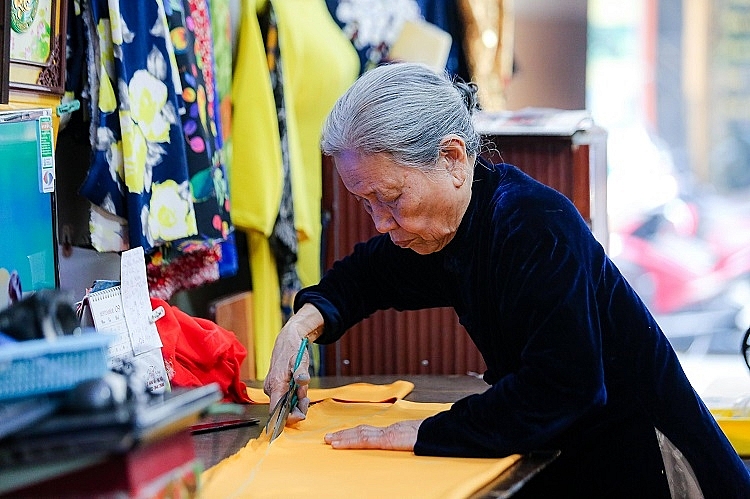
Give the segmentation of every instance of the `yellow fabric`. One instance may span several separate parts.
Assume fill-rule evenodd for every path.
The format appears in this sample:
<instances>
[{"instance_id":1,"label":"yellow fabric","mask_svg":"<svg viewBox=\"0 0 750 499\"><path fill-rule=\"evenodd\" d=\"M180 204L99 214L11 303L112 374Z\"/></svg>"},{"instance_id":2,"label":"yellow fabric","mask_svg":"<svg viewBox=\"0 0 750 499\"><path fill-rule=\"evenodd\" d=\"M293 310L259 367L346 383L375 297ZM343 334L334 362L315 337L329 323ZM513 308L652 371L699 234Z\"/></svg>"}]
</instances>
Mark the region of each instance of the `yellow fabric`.
<instances>
[{"instance_id":1,"label":"yellow fabric","mask_svg":"<svg viewBox=\"0 0 750 499\"><path fill-rule=\"evenodd\" d=\"M256 231L249 231L249 238L250 268L253 284L253 299L252 308L253 316L255 363L256 367L256 378L265 377L270 365L270 357L276 335L282 326L281 314L279 313L280 291L276 266L267 237Z\"/></svg>"},{"instance_id":2,"label":"yellow fabric","mask_svg":"<svg viewBox=\"0 0 750 499\"><path fill-rule=\"evenodd\" d=\"M240 228L258 231L266 236L270 236L280 205L283 183L281 151L275 105L266 60L265 49L256 11L245 4L242 10L242 17L232 91L234 105L232 130L233 134L233 162L230 174L230 191L233 223Z\"/></svg>"},{"instance_id":3,"label":"yellow fabric","mask_svg":"<svg viewBox=\"0 0 750 499\"><path fill-rule=\"evenodd\" d=\"M312 403L328 399L346 402L392 402L402 399L413 390L415 384L402 380L398 380L390 384L380 385L365 383L354 383L338 387L322 389L318 388L309 388L308 397ZM270 400L261 388L247 387L247 393L253 403L262 404L269 404Z\"/></svg>"},{"instance_id":4,"label":"yellow fabric","mask_svg":"<svg viewBox=\"0 0 750 499\"><path fill-rule=\"evenodd\" d=\"M253 327L255 339L256 378L265 378L274 340L281 326L280 296L276 266L267 244L256 236L270 237L279 209L283 185L282 155L275 104L268 71L265 49L257 14L265 8L268 0L244 1L232 91L234 104L232 125L233 137L233 161L229 174L233 224L248 233L251 243L250 254L253 290ZM298 271L303 287L315 283L320 279L321 193L321 165L319 138L323 122L334 101L356 79L358 63L356 52L331 17L323 0L285 0L272 3L277 15L282 64L295 223L299 236Z\"/></svg>"},{"instance_id":5,"label":"yellow fabric","mask_svg":"<svg viewBox=\"0 0 750 499\"><path fill-rule=\"evenodd\" d=\"M232 221L237 228L246 232L248 238L253 295L253 324L256 366L256 375L267 372L273 340L281 326L279 286L275 263L271 255L267 238L271 234L280 204L283 182L281 148L274 100L267 68L265 49L256 11L261 6L243 2L241 26L232 89L234 107L232 117L233 147L233 160L229 175L230 197L232 204Z\"/></svg>"},{"instance_id":6,"label":"yellow fabric","mask_svg":"<svg viewBox=\"0 0 750 499\"><path fill-rule=\"evenodd\" d=\"M410 452L367 450L334 450L323 442L325 433L362 424L385 426L401 420L422 419L449 408L450 404L416 403L401 400L393 404L359 403L355 404L326 400L310 407L307 419L287 429L270 445L266 436L252 440L236 454L204 472L201 498L277 498L281 497L328 498L379 498L390 497L451 499L467 497L486 485L519 459L518 455L497 459L448 458L417 456Z\"/></svg>"},{"instance_id":7,"label":"yellow fabric","mask_svg":"<svg viewBox=\"0 0 750 499\"><path fill-rule=\"evenodd\" d=\"M277 15L288 125L295 224L299 238L297 270L303 286L317 283L320 278L322 167L320 147L320 137L324 121L336 100L356 79L360 65L357 53L352 44L332 18L324 0L275 0L272 4Z\"/></svg>"}]
</instances>

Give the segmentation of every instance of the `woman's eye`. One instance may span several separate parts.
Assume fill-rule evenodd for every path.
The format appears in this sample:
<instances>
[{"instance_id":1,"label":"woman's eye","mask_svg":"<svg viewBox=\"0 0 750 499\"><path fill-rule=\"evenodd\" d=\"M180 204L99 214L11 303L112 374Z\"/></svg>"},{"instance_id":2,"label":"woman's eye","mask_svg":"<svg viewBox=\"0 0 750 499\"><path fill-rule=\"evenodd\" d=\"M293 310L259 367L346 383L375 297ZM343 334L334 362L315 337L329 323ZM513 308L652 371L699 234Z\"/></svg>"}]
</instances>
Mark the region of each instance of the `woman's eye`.
<instances>
[{"instance_id":1,"label":"woman's eye","mask_svg":"<svg viewBox=\"0 0 750 499\"><path fill-rule=\"evenodd\" d=\"M395 205L401 197L402 196L399 195L384 199L383 202L385 204L391 206Z\"/></svg>"},{"instance_id":2,"label":"woman's eye","mask_svg":"<svg viewBox=\"0 0 750 499\"><path fill-rule=\"evenodd\" d=\"M365 209L368 214L372 212L372 208L370 202L366 199L361 198L360 200L363 205Z\"/></svg>"}]
</instances>

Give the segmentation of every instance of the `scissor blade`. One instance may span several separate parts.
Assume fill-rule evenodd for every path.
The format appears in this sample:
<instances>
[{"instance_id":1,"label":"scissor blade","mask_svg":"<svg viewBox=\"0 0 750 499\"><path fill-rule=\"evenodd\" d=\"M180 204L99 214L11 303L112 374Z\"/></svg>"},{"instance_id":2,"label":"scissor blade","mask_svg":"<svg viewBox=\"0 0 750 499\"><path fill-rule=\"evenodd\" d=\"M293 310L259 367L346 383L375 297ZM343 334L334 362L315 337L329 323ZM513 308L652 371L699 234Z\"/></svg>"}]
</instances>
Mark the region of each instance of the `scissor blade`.
<instances>
[{"instance_id":1,"label":"scissor blade","mask_svg":"<svg viewBox=\"0 0 750 499\"><path fill-rule=\"evenodd\" d=\"M278 401L275 406L264 429L265 434L268 435L270 431L272 435L271 440L273 440L278 434L273 436L276 432L276 427L277 429L279 419L282 417L282 413L288 399L288 392L286 392Z\"/></svg>"},{"instance_id":2,"label":"scissor blade","mask_svg":"<svg viewBox=\"0 0 750 499\"><path fill-rule=\"evenodd\" d=\"M308 338L304 337L302 341L295 360L294 368L292 369L291 378L289 382L289 388L282 398L278 401L265 428L265 433L268 434L269 427L273 424L273 428L269 443L279 436L285 426L292 408L297 405L297 395L296 393L298 386L293 377L296 370L300 364L308 343Z\"/></svg>"},{"instance_id":3,"label":"scissor blade","mask_svg":"<svg viewBox=\"0 0 750 499\"><path fill-rule=\"evenodd\" d=\"M273 431L271 435L269 443L278 437L282 432L286 424L291 408L291 399L290 392L287 392L283 398L284 402L274 424Z\"/></svg>"}]
</instances>

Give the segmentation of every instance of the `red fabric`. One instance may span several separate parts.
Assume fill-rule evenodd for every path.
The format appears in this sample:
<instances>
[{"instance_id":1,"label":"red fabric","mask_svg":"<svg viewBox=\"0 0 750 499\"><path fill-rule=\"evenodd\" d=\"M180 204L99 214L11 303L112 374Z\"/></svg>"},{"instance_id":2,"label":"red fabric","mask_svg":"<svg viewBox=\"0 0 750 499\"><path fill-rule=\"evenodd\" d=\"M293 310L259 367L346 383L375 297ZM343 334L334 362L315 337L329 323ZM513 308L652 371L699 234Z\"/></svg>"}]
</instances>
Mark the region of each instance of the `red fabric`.
<instances>
[{"instance_id":1,"label":"red fabric","mask_svg":"<svg viewBox=\"0 0 750 499\"><path fill-rule=\"evenodd\" d=\"M158 298L151 298L152 309L163 306L166 315L156 321L157 328L163 344L162 351L171 383L176 386L192 387L205 385L216 381L223 391L225 400L235 402L250 403L245 383L239 378L240 366L247 355L247 351L234 334L209 320L190 316L179 309Z\"/></svg>"}]
</instances>

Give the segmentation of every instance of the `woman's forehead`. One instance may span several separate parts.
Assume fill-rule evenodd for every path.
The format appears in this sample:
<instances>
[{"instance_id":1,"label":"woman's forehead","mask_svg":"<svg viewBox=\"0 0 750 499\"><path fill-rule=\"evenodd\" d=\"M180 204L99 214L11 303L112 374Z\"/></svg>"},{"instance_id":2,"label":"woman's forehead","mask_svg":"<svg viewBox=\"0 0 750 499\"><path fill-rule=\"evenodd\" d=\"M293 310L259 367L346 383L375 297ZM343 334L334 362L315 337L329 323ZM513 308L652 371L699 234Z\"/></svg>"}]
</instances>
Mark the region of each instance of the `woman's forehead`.
<instances>
[{"instance_id":1,"label":"woman's forehead","mask_svg":"<svg viewBox=\"0 0 750 499\"><path fill-rule=\"evenodd\" d=\"M335 157L335 164L340 177L347 187L353 187L362 192L389 189L398 189L408 180L410 169L402 166L395 162L390 155L382 153L368 154L369 155L345 152Z\"/></svg>"}]
</instances>

